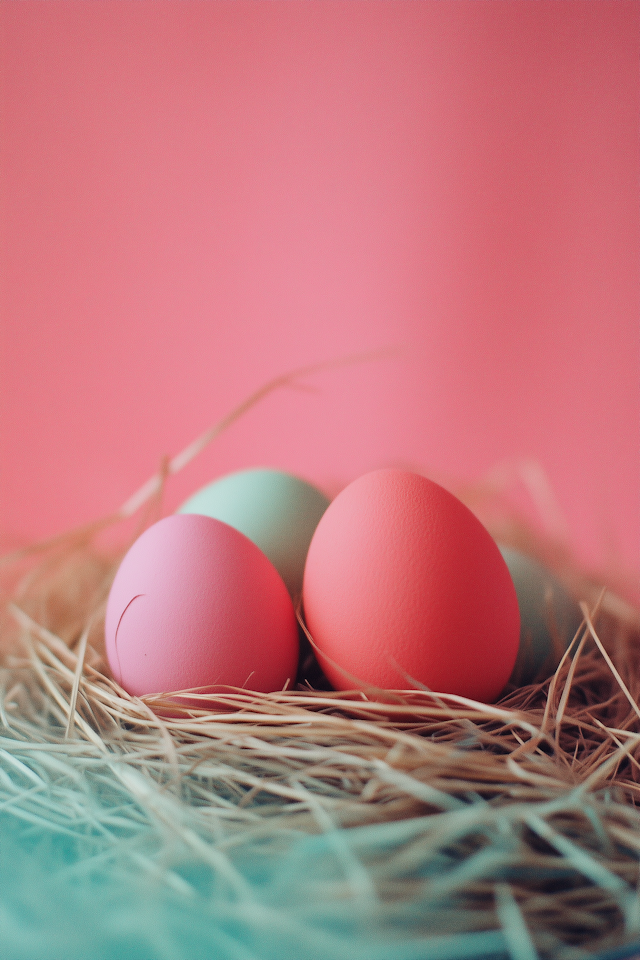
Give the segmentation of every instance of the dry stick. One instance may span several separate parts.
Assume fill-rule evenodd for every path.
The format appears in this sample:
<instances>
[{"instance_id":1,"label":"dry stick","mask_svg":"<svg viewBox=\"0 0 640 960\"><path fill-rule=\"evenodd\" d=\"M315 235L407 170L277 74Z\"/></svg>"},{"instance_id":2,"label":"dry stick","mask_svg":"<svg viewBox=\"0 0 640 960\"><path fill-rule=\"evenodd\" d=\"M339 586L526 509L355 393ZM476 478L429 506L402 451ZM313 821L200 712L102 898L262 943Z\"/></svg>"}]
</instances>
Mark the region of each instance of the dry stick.
<instances>
[{"instance_id":1,"label":"dry stick","mask_svg":"<svg viewBox=\"0 0 640 960\"><path fill-rule=\"evenodd\" d=\"M567 677L556 715L555 722L555 742L557 747L559 743L562 722L571 690L573 679L578 663L579 658L584 648L588 635L588 631L585 631L574 656L571 662ZM597 601L591 616L596 616L600 608L603 599L607 588L603 588ZM585 615L588 624L588 611Z\"/></svg>"},{"instance_id":2,"label":"dry stick","mask_svg":"<svg viewBox=\"0 0 640 960\"><path fill-rule=\"evenodd\" d=\"M69 738L72 729L74 725L75 719L77 699L83 668L88 638L92 624L92 618L90 618L88 624L83 632L79 643L77 655L77 662L69 706L69 714L64 736L65 740Z\"/></svg>"},{"instance_id":3,"label":"dry stick","mask_svg":"<svg viewBox=\"0 0 640 960\"><path fill-rule=\"evenodd\" d=\"M25 642L27 647L34 670L59 707L66 720L69 714L69 704L54 682L48 676L46 670L41 662L38 658L30 638L25 638ZM100 736L94 732L90 726L82 718L78 716L77 721L79 727L82 731L87 739L106 752L106 748Z\"/></svg>"},{"instance_id":4,"label":"dry stick","mask_svg":"<svg viewBox=\"0 0 640 960\"><path fill-rule=\"evenodd\" d=\"M608 727L596 718L595 721L602 729L613 741L619 749L618 752L622 751L636 768L640 770L640 763L633 754L631 750L640 743L640 734L630 734L626 731L618 731ZM624 745L617 735L620 732L627 733L628 739ZM588 790L589 782L594 775L599 773L599 767L594 773L589 776L585 782ZM617 757L618 761L622 758L616 754L612 754L610 758Z\"/></svg>"},{"instance_id":5,"label":"dry stick","mask_svg":"<svg viewBox=\"0 0 640 960\"><path fill-rule=\"evenodd\" d=\"M587 607L585 603L581 601L580 606L591 634L602 655L614 676L621 689L636 714L640 719L640 708L631 694L611 659L605 649L597 634Z\"/></svg>"},{"instance_id":6,"label":"dry stick","mask_svg":"<svg viewBox=\"0 0 640 960\"><path fill-rule=\"evenodd\" d=\"M594 788L595 784L607 777L610 771L618 766L623 758L627 756L632 759L630 752L630 746L625 744L619 744L618 749L603 760L583 781L577 789L582 793L587 793ZM616 743L616 738L612 738Z\"/></svg>"},{"instance_id":7,"label":"dry stick","mask_svg":"<svg viewBox=\"0 0 640 960\"><path fill-rule=\"evenodd\" d=\"M552 701L562 668L570 655L572 649L585 628L585 618L582 622L568 647L562 657L556 671L551 679L544 710L543 718L541 724L541 731L545 733L548 722Z\"/></svg>"}]
</instances>

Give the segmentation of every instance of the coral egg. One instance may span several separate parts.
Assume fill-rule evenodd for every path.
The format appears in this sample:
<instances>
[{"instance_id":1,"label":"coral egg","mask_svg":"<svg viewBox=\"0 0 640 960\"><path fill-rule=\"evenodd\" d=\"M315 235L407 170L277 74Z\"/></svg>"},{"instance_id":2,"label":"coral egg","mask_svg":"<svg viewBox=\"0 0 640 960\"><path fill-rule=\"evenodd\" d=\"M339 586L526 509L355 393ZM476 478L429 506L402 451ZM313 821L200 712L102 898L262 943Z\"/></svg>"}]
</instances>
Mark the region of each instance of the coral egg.
<instances>
[{"instance_id":1,"label":"coral egg","mask_svg":"<svg viewBox=\"0 0 640 960\"><path fill-rule=\"evenodd\" d=\"M236 529L221 521L206 516L185 514L167 517L151 526L135 541L120 565L108 598L105 629L107 657L115 679L131 694L140 695L222 685L240 687L266 692L278 690L295 678L298 656L298 632L293 604L280 575L259 548Z\"/></svg>"},{"instance_id":2,"label":"coral egg","mask_svg":"<svg viewBox=\"0 0 640 960\"><path fill-rule=\"evenodd\" d=\"M515 587L496 543L474 514L451 493L421 475L389 469L371 472L354 481L337 496L320 520L309 549L303 583L304 614L320 663L332 685L339 689L353 689L426 687L436 692L458 694L489 703L499 696L514 666L519 644L519 612Z\"/></svg>"}]
</instances>

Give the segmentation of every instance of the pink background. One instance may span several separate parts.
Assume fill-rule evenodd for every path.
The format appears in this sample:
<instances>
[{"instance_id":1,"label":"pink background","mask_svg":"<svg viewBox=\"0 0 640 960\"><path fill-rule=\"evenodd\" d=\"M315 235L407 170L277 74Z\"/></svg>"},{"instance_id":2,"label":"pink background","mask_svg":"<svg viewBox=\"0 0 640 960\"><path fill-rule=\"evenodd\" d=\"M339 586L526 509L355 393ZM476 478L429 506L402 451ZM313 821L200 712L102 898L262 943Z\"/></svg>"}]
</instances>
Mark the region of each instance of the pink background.
<instances>
[{"instance_id":1,"label":"pink background","mask_svg":"<svg viewBox=\"0 0 640 960\"><path fill-rule=\"evenodd\" d=\"M372 468L399 462L452 481L478 478L497 465L523 458L538 462L549 477L577 549L589 564L604 565L613 556L640 567L639 134L640 3L627 0L337 0L208 0L2 1L1 279L0 528L6 543L48 535L116 509L156 468L163 455L175 453L264 381L293 367L390 345L403 349L394 357L309 377L317 392L280 392L266 400L169 486L168 510L216 474L245 465L273 465L298 472L331 490Z\"/></svg>"}]
</instances>

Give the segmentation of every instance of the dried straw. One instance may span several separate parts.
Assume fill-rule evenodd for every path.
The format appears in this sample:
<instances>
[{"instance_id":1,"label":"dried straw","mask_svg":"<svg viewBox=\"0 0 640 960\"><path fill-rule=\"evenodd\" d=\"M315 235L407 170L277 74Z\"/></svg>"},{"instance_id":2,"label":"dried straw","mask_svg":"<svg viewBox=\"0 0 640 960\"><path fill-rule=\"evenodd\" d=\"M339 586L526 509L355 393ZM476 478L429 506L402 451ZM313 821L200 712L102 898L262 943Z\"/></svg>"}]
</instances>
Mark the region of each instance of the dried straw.
<instances>
[{"instance_id":1,"label":"dried straw","mask_svg":"<svg viewBox=\"0 0 640 960\"><path fill-rule=\"evenodd\" d=\"M117 877L122 890L152 889L158 908L145 927L132 906L108 896L110 936L141 938L132 956L190 957L183 919L187 916L201 956L390 960L582 958L640 943L640 673L640 615L633 606L585 577L562 556L564 578L582 602L583 624L553 678L510 692L495 706L420 689L381 692L375 697L316 688L305 669L295 689L267 695L236 689L189 693L189 706L176 706L175 695L132 698L110 678L103 654L104 605L121 554L107 555L95 545L98 532L146 506L151 521L165 479L218 432L216 427L163 469L112 518L5 558L0 671L0 823L10 822L17 838L58 837L67 852L57 866L57 883L91 883ZM5 905L0 945L3 956L27 957L23 930ZM68 929L65 949L37 941L40 956L72 955ZM294 382L300 372L270 383L253 397Z\"/></svg>"}]
</instances>

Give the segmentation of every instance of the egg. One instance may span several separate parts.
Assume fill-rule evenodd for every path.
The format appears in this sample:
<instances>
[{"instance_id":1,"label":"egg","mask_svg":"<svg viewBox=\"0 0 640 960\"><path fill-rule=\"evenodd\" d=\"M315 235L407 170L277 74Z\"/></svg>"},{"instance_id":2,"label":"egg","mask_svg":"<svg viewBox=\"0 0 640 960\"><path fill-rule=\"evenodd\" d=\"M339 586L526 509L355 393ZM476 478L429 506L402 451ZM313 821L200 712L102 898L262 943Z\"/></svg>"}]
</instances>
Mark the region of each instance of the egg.
<instances>
[{"instance_id":1,"label":"egg","mask_svg":"<svg viewBox=\"0 0 640 960\"><path fill-rule=\"evenodd\" d=\"M513 579L520 609L521 625L518 657L511 678L511 683L519 686L545 679L553 673L567 647L582 623L582 614L578 605L569 595L555 576L537 561L513 548L501 546L501 551Z\"/></svg>"},{"instance_id":2,"label":"egg","mask_svg":"<svg viewBox=\"0 0 640 960\"><path fill-rule=\"evenodd\" d=\"M147 529L132 545L118 569L108 599L105 628L106 654L114 677L129 694L142 695L201 687L227 685L265 692L278 690L295 679L298 657L298 628L292 601L278 572L259 548L240 532L221 521L201 515L176 515L164 518Z\"/></svg>"},{"instance_id":3,"label":"egg","mask_svg":"<svg viewBox=\"0 0 640 960\"><path fill-rule=\"evenodd\" d=\"M394 469L372 471L354 481L335 498L319 522L309 548L303 583L304 615L322 668L335 689L353 689L426 687L435 692L457 694L489 703L501 693L513 669L518 649L520 625L517 596L508 568L493 538L465 505L441 486L418 474Z\"/></svg>"},{"instance_id":4,"label":"egg","mask_svg":"<svg viewBox=\"0 0 640 960\"><path fill-rule=\"evenodd\" d=\"M329 504L327 497L312 485L296 476L273 469L249 469L228 474L203 488L184 503L177 512L203 514L226 522L246 535L266 554L281 575L291 595L296 598L301 592L304 567L309 544L318 522Z\"/></svg>"}]
</instances>

